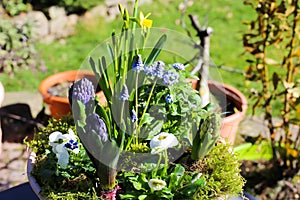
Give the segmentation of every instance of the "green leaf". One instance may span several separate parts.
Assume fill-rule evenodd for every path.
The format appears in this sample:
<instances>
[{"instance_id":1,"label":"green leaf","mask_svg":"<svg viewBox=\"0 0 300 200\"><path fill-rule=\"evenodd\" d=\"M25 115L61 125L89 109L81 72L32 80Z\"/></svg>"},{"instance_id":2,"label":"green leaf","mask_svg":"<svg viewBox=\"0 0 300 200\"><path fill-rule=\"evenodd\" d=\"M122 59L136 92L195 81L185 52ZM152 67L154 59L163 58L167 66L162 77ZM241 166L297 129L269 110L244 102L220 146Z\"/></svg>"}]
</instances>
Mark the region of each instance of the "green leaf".
<instances>
[{"instance_id":1,"label":"green leaf","mask_svg":"<svg viewBox=\"0 0 300 200\"><path fill-rule=\"evenodd\" d=\"M77 100L72 103L72 109L74 120L78 125L82 125L82 123L85 123L86 116L85 111L85 107L84 103L83 103L79 100Z\"/></svg>"},{"instance_id":2,"label":"green leaf","mask_svg":"<svg viewBox=\"0 0 300 200\"><path fill-rule=\"evenodd\" d=\"M185 196L191 196L197 191L199 187L203 187L205 184L205 180L201 178L201 179L198 180L193 183L188 184L184 186L184 187L180 189L180 193Z\"/></svg>"},{"instance_id":3,"label":"green leaf","mask_svg":"<svg viewBox=\"0 0 300 200\"><path fill-rule=\"evenodd\" d=\"M255 160L264 159L268 160L272 158L273 156L271 143L266 141L262 141L260 144L256 144L246 143L240 145L234 148L234 152L236 153L239 160Z\"/></svg>"},{"instance_id":4,"label":"green leaf","mask_svg":"<svg viewBox=\"0 0 300 200\"><path fill-rule=\"evenodd\" d=\"M123 199L132 199L136 198L136 196L132 194L127 194L123 195L125 194L120 194L120 198Z\"/></svg>"},{"instance_id":5,"label":"green leaf","mask_svg":"<svg viewBox=\"0 0 300 200\"><path fill-rule=\"evenodd\" d=\"M143 185L139 182L133 181L132 183L134 187L136 190L140 190L143 189L142 186Z\"/></svg>"},{"instance_id":6,"label":"green leaf","mask_svg":"<svg viewBox=\"0 0 300 200\"><path fill-rule=\"evenodd\" d=\"M95 63L92 57L89 57L89 62L92 69L95 75L97 80L100 80L100 75L97 71L96 68Z\"/></svg>"},{"instance_id":7,"label":"green leaf","mask_svg":"<svg viewBox=\"0 0 300 200\"><path fill-rule=\"evenodd\" d=\"M155 46L148 57L145 62L145 65L149 65L149 64L153 63L158 56L162 49L167 39L167 37L164 33L164 35L162 35L158 42L157 42Z\"/></svg>"},{"instance_id":8,"label":"green leaf","mask_svg":"<svg viewBox=\"0 0 300 200\"><path fill-rule=\"evenodd\" d=\"M169 187L172 189L178 187L178 186L180 183L180 181L184 175L185 171L184 167L178 164L177 164L174 169L172 173L170 175L170 180Z\"/></svg>"},{"instance_id":9,"label":"green leaf","mask_svg":"<svg viewBox=\"0 0 300 200\"><path fill-rule=\"evenodd\" d=\"M141 125L145 125L143 124L147 125L151 123L154 118L152 117L151 116L149 113L145 113L143 118L141 122L140 123Z\"/></svg>"},{"instance_id":10,"label":"green leaf","mask_svg":"<svg viewBox=\"0 0 300 200\"><path fill-rule=\"evenodd\" d=\"M147 195L141 195L137 198L140 200L143 200L147 198Z\"/></svg>"},{"instance_id":11,"label":"green leaf","mask_svg":"<svg viewBox=\"0 0 300 200\"><path fill-rule=\"evenodd\" d=\"M151 140L156 134L160 133L164 123L162 120L157 120L155 121L153 122L155 123L152 123L148 126L142 129L142 132L143 132L148 135L144 137ZM143 136L143 138L144 136L142 133Z\"/></svg>"}]
</instances>

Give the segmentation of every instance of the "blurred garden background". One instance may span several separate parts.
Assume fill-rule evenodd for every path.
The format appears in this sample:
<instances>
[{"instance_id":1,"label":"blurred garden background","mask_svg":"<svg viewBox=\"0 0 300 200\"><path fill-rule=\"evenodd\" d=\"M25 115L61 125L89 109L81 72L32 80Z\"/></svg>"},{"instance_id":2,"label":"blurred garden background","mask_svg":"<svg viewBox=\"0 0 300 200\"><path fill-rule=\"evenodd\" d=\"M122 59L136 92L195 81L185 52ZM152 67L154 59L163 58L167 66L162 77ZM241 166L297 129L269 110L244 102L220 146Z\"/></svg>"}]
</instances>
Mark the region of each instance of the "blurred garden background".
<instances>
[{"instance_id":1,"label":"blurred garden background","mask_svg":"<svg viewBox=\"0 0 300 200\"><path fill-rule=\"evenodd\" d=\"M53 12L52 15L62 15L60 20L62 24L65 19L65 15L74 16L74 12L79 18L75 17L75 28L71 30L71 34L65 34L63 30L57 30L59 37L50 36L46 33L37 33L27 34L26 31L30 32L32 30L22 30L26 36L29 36L28 51L34 51L30 60L31 65L13 66L13 74L10 67L14 64L9 64L1 68L1 81L5 86L5 91L28 91L37 92L39 83L46 77L54 73L67 70L78 69L90 51L94 49L96 45L109 38L112 30L118 30L122 22L119 18L117 4L126 2L128 1L106 1L102 0L84 1L75 0L73 1L31 1L13 0L15 1L4 0L1 12L1 24L2 32L0 38L1 43L7 42L7 37L5 31L8 27L4 22L8 20L16 22L21 14L25 19L23 12L33 12L29 10L37 9L44 12L50 26L51 19L49 15L49 10ZM153 27L158 27L171 29L179 32L186 33L182 25L182 19L184 19L186 25L193 35L197 33L192 29L188 14L197 15L201 27L207 26L212 27L214 31L211 37L211 61L218 66L224 66L240 70L240 73L234 73L230 71L220 70L224 83L234 86L243 92L247 92L245 89L245 83L243 73L247 65L245 57L240 57L243 52L242 33L246 27L242 22L250 19L253 12L244 5L242 1L225 0L223 1L213 0L209 1L201 0L194 1L190 0L186 1L180 0L159 0L145 1L141 0L141 9L145 13L152 12L149 18L153 20ZM29 17L29 24L27 28L34 28L33 18ZM63 11L53 9L53 6L62 6ZM19 38L11 33L11 38ZM16 51L25 51L24 48L15 50ZM62 28L58 24L57 28ZM40 31L45 32L45 28ZM185 9L185 15L183 15Z\"/></svg>"}]
</instances>

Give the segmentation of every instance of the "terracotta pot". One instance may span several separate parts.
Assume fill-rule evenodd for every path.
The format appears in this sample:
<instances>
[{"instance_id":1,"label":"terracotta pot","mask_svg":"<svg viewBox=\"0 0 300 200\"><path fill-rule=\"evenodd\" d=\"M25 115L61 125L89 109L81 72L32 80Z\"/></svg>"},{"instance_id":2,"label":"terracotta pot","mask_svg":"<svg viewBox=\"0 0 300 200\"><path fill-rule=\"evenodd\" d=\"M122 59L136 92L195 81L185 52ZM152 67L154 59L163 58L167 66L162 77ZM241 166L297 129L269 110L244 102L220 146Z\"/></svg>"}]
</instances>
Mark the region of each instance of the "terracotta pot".
<instances>
[{"instance_id":1,"label":"terracotta pot","mask_svg":"<svg viewBox=\"0 0 300 200\"><path fill-rule=\"evenodd\" d=\"M209 82L208 84L210 92L216 99L218 102L222 113L226 113L226 116L223 118L221 130L220 134L223 138L228 139L228 141L234 144L235 139L238 129L239 124L243 119L245 116L248 104L247 101L246 97L239 91L233 87L229 86L230 85L223 84L216 82ZM193 79L189 79L188 81L192 82L192 83L194 90L197 86L198 81ZM236 108L235 112L229 111L228 110L228 106L230 106Z\"/></svg>"},{"instance_id":2,"label":"terracotta pot","mask_svg":"<svg viewBox=\"0 0 300 200\"><path fill-rule=\"evenodd\" d=\"M72 70L74 71L67 71L51 75L42 81L39 86L39 90L42 95L43 99L44 102L48 105L51 115L52 116L58 118L65 115L71 114L71 109L68 98L66 97L53 96L48 92L49 88L50 88L56 85L67 81L69 82L73 82L77 80L81 79L85 77L92 81L96 86L97 82L97 81L93 73L94 72L86 71ZM104 105L106 102L104 94L102 91L95 93L99 97L100 103Z\"/></svg>"}]
</instances>

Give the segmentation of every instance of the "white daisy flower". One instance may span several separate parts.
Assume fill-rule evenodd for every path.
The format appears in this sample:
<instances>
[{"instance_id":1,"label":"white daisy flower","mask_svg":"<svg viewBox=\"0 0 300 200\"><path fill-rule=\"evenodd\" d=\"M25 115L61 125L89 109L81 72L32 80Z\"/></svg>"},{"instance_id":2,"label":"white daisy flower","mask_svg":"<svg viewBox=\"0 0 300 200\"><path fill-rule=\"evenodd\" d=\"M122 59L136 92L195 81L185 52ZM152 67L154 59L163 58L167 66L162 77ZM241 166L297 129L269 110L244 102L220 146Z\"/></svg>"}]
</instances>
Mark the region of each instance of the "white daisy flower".
<instances>
[{"instance_id":1,"label":"white daisy flower","mask_svg":"<svg viewBox=\"0 0 300 200\"><path fill-rule=\"evenodd\" d=\"M157 191L161 190L167 185L165 181L160 179L150 179L148 182L149 187L155 191Z\"/></svg>"},{"instance_id":2,"label":"white daisy flower","mask_svg":"<svg viewBox=\"0 0 300 200\"><path fill-rule=\"evenodd\" d=\"M152 138L152 140L150 142L150 148L152 149L151 153L154 154L160 153L160 152L164 150L178 145L178 141L176 137L172 134L171 133L161 132L161 133Z\"/></svg>"}]
</instances>

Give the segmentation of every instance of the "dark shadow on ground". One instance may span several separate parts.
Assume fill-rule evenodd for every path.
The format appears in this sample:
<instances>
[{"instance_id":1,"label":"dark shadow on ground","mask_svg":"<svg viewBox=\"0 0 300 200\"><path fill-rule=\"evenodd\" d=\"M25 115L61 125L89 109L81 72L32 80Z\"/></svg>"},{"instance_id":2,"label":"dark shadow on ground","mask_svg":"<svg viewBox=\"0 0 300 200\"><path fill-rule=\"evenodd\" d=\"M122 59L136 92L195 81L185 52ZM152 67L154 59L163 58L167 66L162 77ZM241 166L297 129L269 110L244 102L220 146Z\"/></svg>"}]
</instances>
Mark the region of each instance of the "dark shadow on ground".
<instances>
[{"instance_id":1,"label":"dark shadow on ground","mask_svg":"<svg viewBox=\"0 0 300 200\"><path fill-rule=\"evenodd\" d=\"M48 124L49 115L45 114L45 107L40 111L35 118L32 115L31 110L28 104L20 103L8 105L0 108L0 116L2 132L2 141L5 142L23 143L23 139L27 136L29 140L33 138L34 129L38 127L42 127Z\"/></svg>"}]
</instances>

